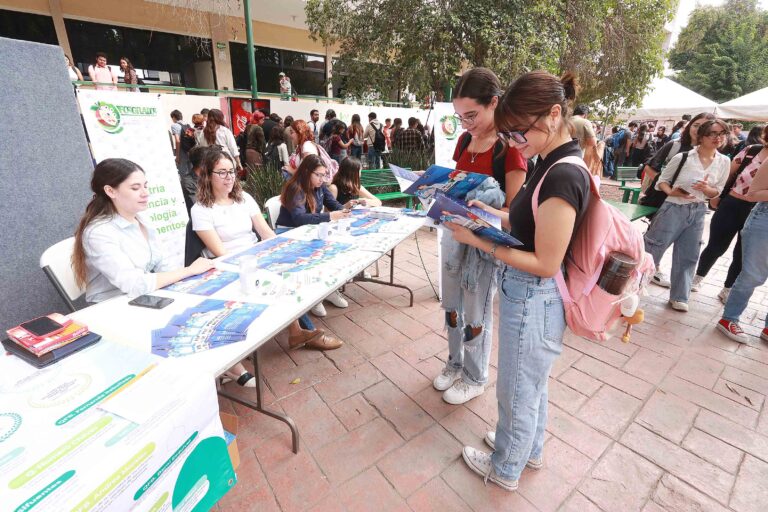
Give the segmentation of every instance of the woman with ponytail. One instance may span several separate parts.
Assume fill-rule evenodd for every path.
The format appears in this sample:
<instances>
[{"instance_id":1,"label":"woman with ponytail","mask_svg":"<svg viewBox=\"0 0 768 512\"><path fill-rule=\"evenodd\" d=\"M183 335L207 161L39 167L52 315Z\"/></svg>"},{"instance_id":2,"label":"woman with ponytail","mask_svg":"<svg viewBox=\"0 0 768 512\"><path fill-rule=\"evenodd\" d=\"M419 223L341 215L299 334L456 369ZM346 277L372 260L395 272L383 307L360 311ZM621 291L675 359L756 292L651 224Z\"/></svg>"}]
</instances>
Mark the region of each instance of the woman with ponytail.
<instances>
[{"instance_id":1,"label":"woman with ponytail","mask_svg":"<svg viewBox=\"0 0 768 512\"><path fill-rule=\"evenodd\" d=\"M201 257L186 268L174 269L164 260L161 248L154 229L148 226L139 214L147 208L149 196L147 181L143 169L129 160L116 158L102 160L94 169L91 185L94 194L76 230L72 264L77 284L86 288L86 302L97 303L121 294L136 296L149 293L190 276L202 273L213 267L212 261Z\"/></svg>"},{"instance_id":2,"label":"woman with ponytail","mask_svg":"<svg viewBox=\"0 0 768 512\"><path fill-rule=\"evenodd\" d=\"M476 201L470 203L502 218L502 226L523 244L514 248L500 246L477 236L468 229L452 223L446 223L455 240L481 250L500 262L500 313L497 392L499 418L495 432L488 432L484 439L494 452L488 453L465 445L462 457L473 471L509 491L517 490L519 477L524 468L539 469L543 464L543 449L547 416L547 382L552 364L561 352L566 323L562 299L553 278L560 270L575 230L587 208L590 191L590 179L577 140L571 140L569 128L569 108L576 96L575 76L567 74L561 79L543 71L522 74L504 93L495 112L496 126L512 148L516 149L526 158L539 157L521 190L511 201L508 213ZM537 204L533 204L534 192L540 183Z\"/></svg>"}]
</instances>

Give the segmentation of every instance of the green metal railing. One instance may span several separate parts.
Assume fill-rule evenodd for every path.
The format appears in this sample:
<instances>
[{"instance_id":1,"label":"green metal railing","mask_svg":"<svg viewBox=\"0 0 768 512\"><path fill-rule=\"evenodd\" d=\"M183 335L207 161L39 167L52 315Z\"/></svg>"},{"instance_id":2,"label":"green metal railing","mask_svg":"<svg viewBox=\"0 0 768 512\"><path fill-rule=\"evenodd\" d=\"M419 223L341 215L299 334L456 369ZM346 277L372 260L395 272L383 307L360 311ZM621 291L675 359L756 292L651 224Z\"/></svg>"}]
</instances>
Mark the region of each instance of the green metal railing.
<instances>
[{"instance_id":1,"label":"green metal railing","mask_svg":"<svg viewBox=\"0 0 768 512\"><path fill-rule=\"evenodd\" d=\"M184 94L191 93L199 95L224 96L234 96L246 98L250 98L252 95L251 91L245 90L226 90L186 87L182 86L143 84L135 85L122 83L114 84L110 82L106 83L101 82L83 81L74 80L72 83L77 86L92 88L96 86L103 86L116 87L119 89L129 89L134 90L138 88L144 89L148 89L152 92L161 92L175 94ZM353 103L362 105L375 106L400 107L412 108L411 105L407 105L397 102L376 101L362 102L354 102L348 99L340 98L330 98L325 96L309 95L297 95L296 98L310 101L341 104L348 103ZM257 94L257 98L279 99L284 98L280 93L260 92Z\"/></svg>"}]
</instances>

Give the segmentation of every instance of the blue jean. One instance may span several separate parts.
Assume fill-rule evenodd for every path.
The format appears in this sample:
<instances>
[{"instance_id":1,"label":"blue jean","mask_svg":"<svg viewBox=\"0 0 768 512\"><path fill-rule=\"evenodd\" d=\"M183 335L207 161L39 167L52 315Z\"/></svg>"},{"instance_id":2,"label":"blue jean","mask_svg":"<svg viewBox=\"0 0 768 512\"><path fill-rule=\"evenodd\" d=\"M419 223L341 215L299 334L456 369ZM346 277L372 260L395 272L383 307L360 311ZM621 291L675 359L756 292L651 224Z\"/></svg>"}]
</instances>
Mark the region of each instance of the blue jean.
<instances>
[{"instance_id":1,"label":"blue jean","mask_svg":"<svg viewBox=\"0 0 768 512\"><path fill-rule=\"evenodd\" d=\"M552 364L562 351L563 337L566 325L563 303L554 279L539 277L505 265L500 272L500 314L497 393L499 419L496 427L495 450L491 457L496 473L506 479L517 480L526 464L528 459L541 458L544 442L548 402L547 383Z\"/></svg>"},{"instance_id":2,"label":"blue jean","mask_svg":"<svg viewBox=\"0 0 768 512\"><path fill-rule=\"evenodd\" d=\"M656 213L650 226L644 237L645 243L645 250L652 255L657 269L665 251L674 243L672 264L670 300L687 303L690 295L692 280L699 257L700 246L702 242L706 209L706 205L701 202L685 204L681 205L665 201Z\"/></svg>"},{"instance_id":3,"label":"blue jean","mask_svg":"<svg viewBox=\"0 0 768 512\"><path fill-rule=\"evenodd\" d=\"M493 260L479 259L477 268L464 269L465 251L476 250L463 244L456 242L450 234L445 234L441 240L441 254L443 265L441 279L442 308L445 310L449 349L449 357L446 366L455 370L462 370L462 379L467 383L473 385L485 385L488 381L489 364L492 345L493 319L493 300L497 286L496 266ZM455 312L456 324L451 326L450 315ZM473 336L473 329L478 327L482 330L477 336Z\"/></svg>"},{"instance_id":4,"label":"blue jean","mask_svg":"<svg viewBox=\"0 0 768 512\"><path fill-rule=\"evenodd\" d=\"M733 286L725 306L723 318L738 323L740 316L746 308L755 288L764 284L768 278L768 202L761 202L755 206L747 220L741 233L742 241L742 269ZM768 314L765 320L765 327L768 327Z\"/></svg>"},{"instance_id":5,"label":"blue jean","mask_svg":"<svg viewBox=\"0 0 768 512\"><path fill-rule=\"evenodd\" d=\"M367 155L368 162L369 168L373 169L377 169L381 168L382 162L381 156L381 152L372 147L369 147Z\"/></svg>"},{"instance_id":6,"label":"blue jean","mask_svg":"<svg viewBox=\"0 0 768 512\"><path fill-rule=\"evenodd\" d=\"M350 155L353 157L360 159L362 158L363 146L355 146L354 144L350 146Z\"/></svg>"}]
</instances>

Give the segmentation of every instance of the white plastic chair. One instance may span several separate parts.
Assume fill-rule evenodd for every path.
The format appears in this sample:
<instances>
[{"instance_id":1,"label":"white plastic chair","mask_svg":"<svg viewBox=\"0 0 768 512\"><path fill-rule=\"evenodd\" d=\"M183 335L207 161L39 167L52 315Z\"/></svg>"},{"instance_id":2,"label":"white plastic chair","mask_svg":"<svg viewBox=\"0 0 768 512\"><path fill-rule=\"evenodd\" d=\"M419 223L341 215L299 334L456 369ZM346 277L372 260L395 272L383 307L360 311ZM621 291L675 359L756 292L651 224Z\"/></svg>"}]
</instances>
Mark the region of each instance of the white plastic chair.
<instances>
[{"instance_id":1,"label":"white plastic chair","mask_svg":"<svg viewBox=\"0 0 768 512\"><path fill-rule=\"evenodd\" d=\"M280 196L274 196L266 201L265 206L267 210L268 214L269 222L273 230L276 229L276 222L279 215L280 207L281 205L280 200Z\"/></svg>"},{"instance_id":2,"label":"white plastic chair","mask_svg":"<svg viewBox=\"0 0 768 512\"><path fill-rule=\"evenodd\" d=\"M76 308L73 302L84 294L85 289L78 286L71 264L71 260L74 244L74 237L70 237L55 244L44 251L40 258L40 266L71 312L75 312Z\"/></svg>"}]
</instances>

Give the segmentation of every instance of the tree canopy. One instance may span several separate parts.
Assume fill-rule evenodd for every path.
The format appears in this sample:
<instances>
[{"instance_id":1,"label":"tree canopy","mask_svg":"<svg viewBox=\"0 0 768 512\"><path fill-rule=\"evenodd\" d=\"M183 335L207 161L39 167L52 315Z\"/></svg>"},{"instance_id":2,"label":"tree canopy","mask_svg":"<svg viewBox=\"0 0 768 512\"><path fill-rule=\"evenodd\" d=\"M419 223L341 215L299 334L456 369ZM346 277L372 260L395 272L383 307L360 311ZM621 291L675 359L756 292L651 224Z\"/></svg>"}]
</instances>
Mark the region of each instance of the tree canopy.
<instances>
[{"instance_id":1,"label":"tree canopy","mask_svg":"<svg viewBox=\"0 0 768 512\"><path fill-rule=\"evenodd\" d=\"M726 101L768 86L768 12L758 9L756 0L728 0L724 5L716 7L699 7L693 11L688 24L681 32L675 48L670 52L670 66L679 72L675 78L681 84L717 102Z\"/></svg>"},{"instance_id":2,"label":"tree canopy","mask_svg":"<svg viewBox=\"0 0 768 512\"><path fill-rule=\"evenodd\" d=\"M488 67L495 71L505 86L523 72L542 68L559 75L568 70L576 72L582 86L579 102L600 100L603 105L619 108L637 105L652 78L662 71L663 26L671 17L678 0L306 0L307 21L312 37L336 49L338 57L334 64L334 78L343 77L345 95L356 97L376 96L387 100L406 88L422 97L433 91L439 95L455 82L462 69L478 66Z\"/></svg>"}]
</instances>

